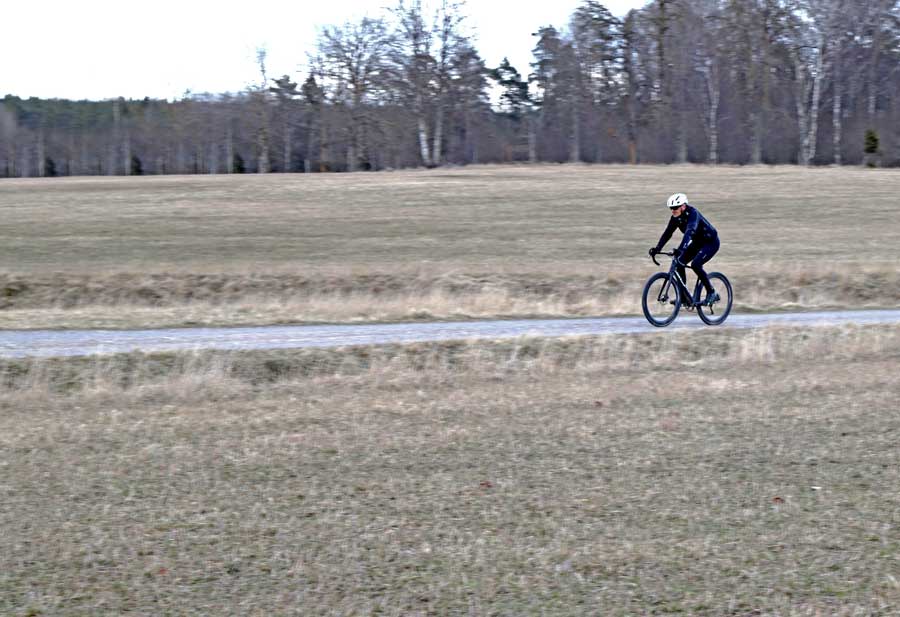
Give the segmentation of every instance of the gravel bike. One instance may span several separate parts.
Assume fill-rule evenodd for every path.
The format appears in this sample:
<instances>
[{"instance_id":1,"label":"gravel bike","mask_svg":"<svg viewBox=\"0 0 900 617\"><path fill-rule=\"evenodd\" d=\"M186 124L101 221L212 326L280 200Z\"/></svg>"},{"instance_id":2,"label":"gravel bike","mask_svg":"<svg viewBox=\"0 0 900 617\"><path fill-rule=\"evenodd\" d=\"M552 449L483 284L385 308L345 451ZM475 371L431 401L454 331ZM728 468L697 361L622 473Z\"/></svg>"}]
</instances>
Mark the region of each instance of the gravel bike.
<instances>
[{"instance_id":1,"label":"gravel bike","mask_svg":"<svg viewBox=\"0 0 900 617\"><path fill-rule=\"evenodd\" d=\"M686 265L679 262L674 252L660 252L656 254L673 257L668 273L659 272L650 277L644 287L642 297L642 309L647 320L656 327L664 327L674 322L683 304L687 310L696 309L699 317L706 325L721 325L730 313L733 301L732 286L723 273L713 272L708 274L713 290L710 303L704 300L695 303L693 298L699 298L703 289L701 281L697 280L693 295L689 290L686 283L682 278L677 268ZM651 256L654 263L659 266L655 256Z\"/></svg>"}]
</instances>

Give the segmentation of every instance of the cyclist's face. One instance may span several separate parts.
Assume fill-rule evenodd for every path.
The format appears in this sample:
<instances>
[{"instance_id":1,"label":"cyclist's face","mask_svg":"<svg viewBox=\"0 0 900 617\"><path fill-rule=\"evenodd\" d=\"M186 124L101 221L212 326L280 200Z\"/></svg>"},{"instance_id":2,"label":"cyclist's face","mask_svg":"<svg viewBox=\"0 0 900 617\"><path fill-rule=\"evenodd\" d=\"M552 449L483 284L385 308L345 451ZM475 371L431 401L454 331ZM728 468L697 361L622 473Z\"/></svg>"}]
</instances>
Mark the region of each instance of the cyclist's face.
<instances>
[{"instance_id":1,"label":"cyclist's face","mask_svg":"<svg viewBox=\"0 0 900 617\"><path fill-rule=\"evenodd\" d=\"M679 206L681 207L671 209L672 215L673 217L677 217L681 215L684 211L685 207L685 205Z\"/></svg>"}]
</instances>

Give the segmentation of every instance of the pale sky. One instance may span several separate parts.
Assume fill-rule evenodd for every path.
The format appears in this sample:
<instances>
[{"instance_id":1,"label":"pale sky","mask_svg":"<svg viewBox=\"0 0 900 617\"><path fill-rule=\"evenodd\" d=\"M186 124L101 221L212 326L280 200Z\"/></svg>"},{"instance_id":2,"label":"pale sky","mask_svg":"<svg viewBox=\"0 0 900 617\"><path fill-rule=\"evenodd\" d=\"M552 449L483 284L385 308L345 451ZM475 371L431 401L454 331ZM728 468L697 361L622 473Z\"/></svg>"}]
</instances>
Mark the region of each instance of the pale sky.
<instances>
[{"instance_id":1,"label":"pale sky","mask_svg":"<svg viewBox=\"0 0 900 617\"><path fill-rule=\"evenodd\" d=\"M38 0L5 2L0 14L4 28L0 38L0 95L12 94L23 97L83 99L130 98L181 98L185 91L221 93L238 91L259 80L255 50L264 46L268 51L267 70L270 78L288 74L297 82L306 77L307 53L313 51L320 27L384 14L383 6L395 6L397 0L152 0L148 2L124 2L120 0ZM498 65L505 54L524 77L529 73L535 39L530 34L545 24L563 28L581 0L468 0L465 5L467 27L475 33L476 47L490 67ZM643 7L649 0L600 0L615 15L621 17L630 9Z\"/></svg>"}]
</instances>

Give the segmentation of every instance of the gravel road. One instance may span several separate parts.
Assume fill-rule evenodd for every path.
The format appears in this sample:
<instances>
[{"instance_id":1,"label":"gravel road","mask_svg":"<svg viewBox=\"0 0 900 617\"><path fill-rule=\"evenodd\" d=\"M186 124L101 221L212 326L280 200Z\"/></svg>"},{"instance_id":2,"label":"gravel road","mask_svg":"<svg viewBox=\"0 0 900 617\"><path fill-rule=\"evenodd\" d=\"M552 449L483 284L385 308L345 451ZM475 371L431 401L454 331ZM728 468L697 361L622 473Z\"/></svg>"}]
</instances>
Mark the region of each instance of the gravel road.
<instances>
[{"instance_id":1,"label":"gravel road","mask_svg":"<svg viewBox=\"0 0 900 617\"><path fill-rule=\"evenodd\" d=\"M145 352L178 351L206 349L235 350L252 350L313 347L330 347L470 339L499 339L526 336L558 336L657 332L661 335L686 329L707 328L692 313L686 313L666 329L655 329L642 317L537 320L483 321L354 325L278 326L229 328L191 328L130 331L102 330L0 330L0 357L58 357L121 353L139 350ZM775 324L801 326L819 325L900 323L900 310L873 310L769 314L731 315L723 328L757 328Z\"/></svg>"}]
</instances>

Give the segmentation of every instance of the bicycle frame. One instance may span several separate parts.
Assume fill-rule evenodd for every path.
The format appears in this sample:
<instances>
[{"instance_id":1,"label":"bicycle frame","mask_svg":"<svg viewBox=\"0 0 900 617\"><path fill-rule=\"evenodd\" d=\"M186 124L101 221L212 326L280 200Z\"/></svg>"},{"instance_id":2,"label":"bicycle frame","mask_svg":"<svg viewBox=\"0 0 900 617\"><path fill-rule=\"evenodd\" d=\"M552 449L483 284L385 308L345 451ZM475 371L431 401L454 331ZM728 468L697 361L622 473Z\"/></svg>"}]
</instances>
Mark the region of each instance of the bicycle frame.
<instances>
[{"instance_id":1,"label":"bicycle frame","mask_svg":"<svg viewBox=\"0 0 900 617\"><path fill-rule=\"evenodd\" d=\"M677 268L679 264L674 258L670 266L668 283L662 289L657 299L659 301L663 301L663 299L668 297L668 294L673 284L676 288L676 292L682 293L683 297L690 299L684 306L691 307L695 306L693 300L696 290L693 295L689 290L686 283L682 278ZM698 280L695 287L699 288L701 282Z\"/></svg>"}]
</instances>

